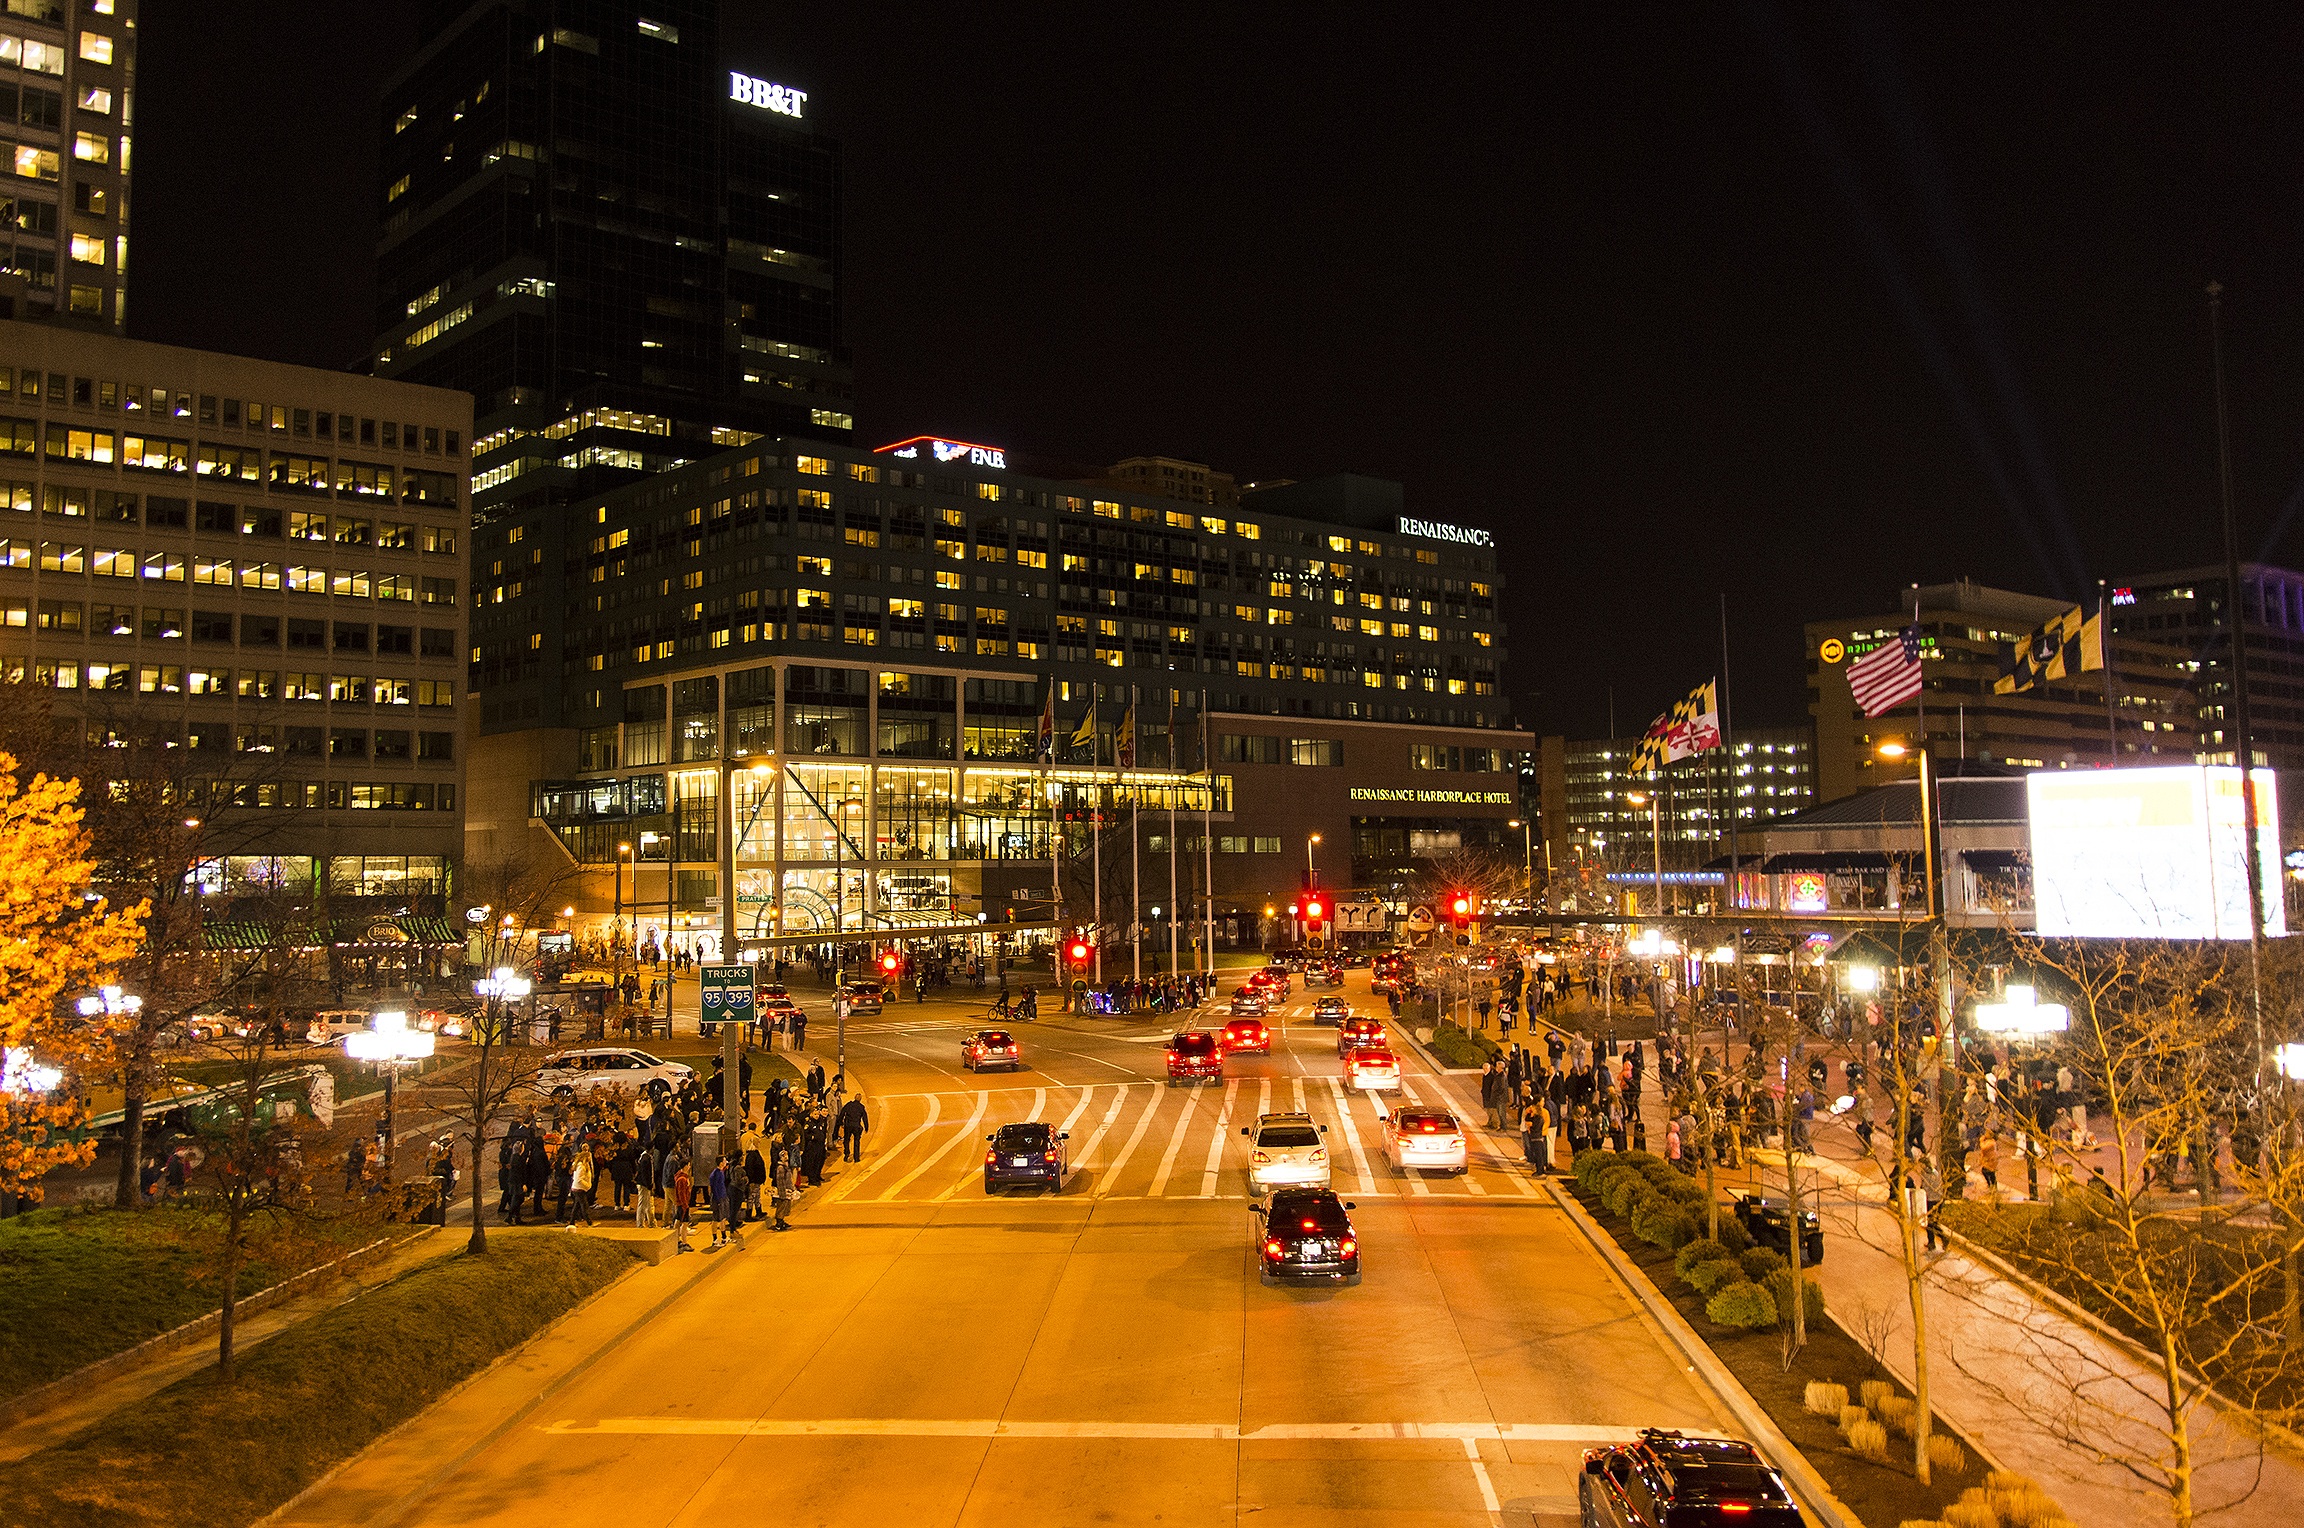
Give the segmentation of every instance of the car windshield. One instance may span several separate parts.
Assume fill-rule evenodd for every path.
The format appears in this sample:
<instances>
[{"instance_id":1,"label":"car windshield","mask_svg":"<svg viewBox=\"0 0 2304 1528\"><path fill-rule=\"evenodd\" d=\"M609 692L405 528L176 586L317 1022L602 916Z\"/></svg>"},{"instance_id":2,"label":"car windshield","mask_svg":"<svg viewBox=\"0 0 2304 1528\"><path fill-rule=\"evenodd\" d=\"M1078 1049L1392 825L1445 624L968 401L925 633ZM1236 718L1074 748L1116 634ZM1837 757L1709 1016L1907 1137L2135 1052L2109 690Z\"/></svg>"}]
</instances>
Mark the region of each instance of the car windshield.
<instances>
[{"instance_id":1,"label":"car windshield","mask_svg":"<svg viewBox=\"0 0 2304 1528\"><path fill-rule=\"evenodd\" d=\"M1316 1231L1326 1233L1342 1233L1348 1231L1349 1223L1340 1201L1331 1193L1279 1193L1273 1197L1267 1223L1272 1231Z\"/></svg>"},{"instance_id":2,"label":"car windshield","mask_svg":"<svg viewBox=\"0 0 2304 1528\"><path fill-rule=\"evenodd\" d=\"M1262 1148L1273 1149L1313 1147L1321 1144L1317 1128L1303 1123L1264 1126L1255 1143Z\"/></svg>"},{"instance_id":3,"label":"car windshield","mask_svg":"<svg viewBox=\"0 0 2304 1528\"><path fill-rule=\"evenodd\" d=\"M1175 1035L1171 1042L1171 1048L1182 1054L1207 1054L1215 1049L1215 1041L1212 1035L1202 1032Z\"/></svg>"},{"instance_id":4,"label":"car windshield","mask_svg":"<svg viewBox=\"0 0 2304 1528\"><path fill-rule=\"evenodd\" d=\"M1028 1122L1002 1126L997 1132L994 1144L999 1150L1014 1151L1032 1151L1046 1149L1050 1135L1050 1128L1045 1122Z\"/></svg>"},{"instance_id":5,"label":"car windshield","mask_svg":"<svg viewBox=\"0 0 2304 1528\"><path fill-rule=\"evenodd\" d=\"M660 1059L648 1053L634 1051L627 1053L641 1065L651 1067L665 1065Z\"/></svg>"},{"instance_id":6,"label":"car windshield","mask_svg":"<svg viewBox=\"0 0 2304 1528\"><path fill-rule=\"evenodd\" d=\"M1417 1110L1404 1110L1395 1115L1395 1125L1403 1134L1448 1133L1456 1130L1457 1123L1453 1116L1443 1111Z\"/></svg>"},{"instance_id":7,"label":"car windshield","mask_svg":"<svg viewBox=\"0 0 2304 1528\"><path fill-rule=\"evenodd\" d=\"M982 1044L989 1047L1006 1047L1012 1043L1009 1035L1003 1032L992 1031L982 1033L979 1038Z\"/></svg>"}]
</instances>

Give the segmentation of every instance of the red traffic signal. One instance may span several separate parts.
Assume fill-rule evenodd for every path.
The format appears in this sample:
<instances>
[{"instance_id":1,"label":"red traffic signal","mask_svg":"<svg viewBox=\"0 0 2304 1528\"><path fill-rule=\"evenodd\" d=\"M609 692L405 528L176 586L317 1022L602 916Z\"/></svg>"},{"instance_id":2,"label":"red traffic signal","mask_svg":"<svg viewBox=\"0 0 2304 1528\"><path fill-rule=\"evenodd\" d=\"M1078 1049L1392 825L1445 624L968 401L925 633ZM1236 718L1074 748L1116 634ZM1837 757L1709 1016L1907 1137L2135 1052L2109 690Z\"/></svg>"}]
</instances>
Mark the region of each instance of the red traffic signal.
<instances>
[{"instance_id":1,"label":"red traffic signal","mask_svg":"<svg viewBox=\"0 0 2304 1528\"><path fill-rule=\"evenodd\" d=\"M1083 966L1090 963L1092 953L1090 945L1083 939L1075 938L1069 943L1068 952L1070 960L1077 966Z\"/></svg>"},{"instance_id":2,"label":"red traffic signal","mask_svg":"<svg viewBox=\"0 0 2304 1528\"><path fill-rule=\"evenodd\" d=\"M1450 915L1456 928L1463 929L1468 923L1474 910L1475 904L1474 898L1467 892L1457 892L1452 896L1450 904Z\"/></svg>"},{"instance_id":3,"label":"red traffic signal","mask_svg":"<svg viewBox=\"0 0 2304 1528\"><path fill-rule=\"evenodd\" d=\"M1304 917L1307 922L1316 923L1323 921L1325 911L1324 904L1317 898L1307 900L1304 904Z\"/></svg>"},{"instance_id":4,"label":"red traffic signal","mask_svg":"<svg viewBox=\"0 0 2304 1528\"><path fill-rule=\"evenodd\" d=\"M895 950L884 951L880 958L880 967L885 974L892 975L896 974L901 964L900 956Z\"/></svg>"}]
</instances>

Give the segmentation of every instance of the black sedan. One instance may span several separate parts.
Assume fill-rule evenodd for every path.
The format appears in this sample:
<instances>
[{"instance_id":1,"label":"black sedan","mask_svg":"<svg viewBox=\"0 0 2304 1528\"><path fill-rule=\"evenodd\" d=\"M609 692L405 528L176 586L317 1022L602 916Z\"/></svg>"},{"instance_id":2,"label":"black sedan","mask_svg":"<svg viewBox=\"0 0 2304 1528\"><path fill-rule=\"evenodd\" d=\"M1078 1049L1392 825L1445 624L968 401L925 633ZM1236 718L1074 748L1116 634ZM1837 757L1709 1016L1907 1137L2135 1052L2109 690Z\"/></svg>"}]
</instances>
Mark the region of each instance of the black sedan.
<instances>
[{"instance_id":1,"label":"black sedan","mask_svg":"<svg viewBox=\"0 0 2304 1528\"><path fill-rule=\"evenodd\" d=\"M1255 1222L1256 1250L1261 1280L1266 1283L1313 1281L1358 1285L1361 1279L1362 1260L1358 1239L1347 1212L1356 1207L1325 1188L1276 1189L1265 1204L1251 1207Z\"/></svg>"},{"instance_id":2,"label":"black sedan","mask_svg":"<svg viewBox=\"0 0 2304 1528\"><path fill-rule=\"evenodd\" d=\"M1006 1125L986 1137L988 1147L984 1161L984 1186L988 1195L1003 1187L1024 1183L1045 1186L1061 1193L1068 1173L1068 1132L1059 1131L1044 1121L1031 1121Z\"/></svg>"},{"instance_id":3,"label":"black sedan","mask_svg":"<svg viewBox=\"0 0 2304 1528\"><path fill-rule=\"evenodd\" d=\"M1740 1197L1735 1209L1736 1219L1756 1245L1775 1249L1789 1258L1791 1250L1787 1229L1787 1212L1783 1201L1764 1200L1760 1196L1745 1194ZM1819 1266L1823 1260L1824 1248L1820 1217L1814 1210L1804 1210L1801 1215L1802 1229L1801 1261L1805 1267Z\"/></svg>"}]
</instances>

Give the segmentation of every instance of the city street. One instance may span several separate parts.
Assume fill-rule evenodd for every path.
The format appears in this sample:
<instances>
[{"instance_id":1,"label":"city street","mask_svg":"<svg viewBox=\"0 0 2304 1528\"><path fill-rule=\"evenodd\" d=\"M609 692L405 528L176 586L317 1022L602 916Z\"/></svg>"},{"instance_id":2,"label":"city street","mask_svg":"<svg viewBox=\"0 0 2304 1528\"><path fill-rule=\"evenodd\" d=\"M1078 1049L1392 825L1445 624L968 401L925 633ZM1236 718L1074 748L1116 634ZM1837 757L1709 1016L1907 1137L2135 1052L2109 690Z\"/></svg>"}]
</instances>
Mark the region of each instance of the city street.
<instances>
[{"instance_id":1,"label":"city street","mask_svg":"<svg viewBox=\"0 0 2304 1528\"><path fill-rule=\"evenodd\" d=\"M874 1116L867 1157L806 1198L793 1235L754 1230L730 1262L439 1483L405 1522L672 1525L764 1512L802 1523L1174 1522L1572 1523L1578 1450L1646 1424L1726 1431L1712 1404L1499 1137L1475 1133L1472 1169L1460 1179L1401 1180L1382 1159L1374 1104L1342 1096L1333 1028L1315 1027L1302 993L1273 1015L1274 1055L1231 1060L1223 1086L1170 1089L1161 1078L1166 1023L1133 1022L1091 1035L1052 1024L1017 1026L1028 1070L979 1079L957 1064L963 1024L890 1012L849 1026L850 1057ZM1368 1260L1360 1288L1265 1288L1255 1276L1242 1126L1261 1109L1300 1106L1325 1123ZM997 1123L1038 1116L1068 1127L1078 1172L1060 1197L1030 1190L987 1203L981 1183L981 1138ZM356 1521L378 1461L365 1461L286 1515L295 1525ZM1439 1103L1450 1087L1404 1047L1409 1097ZM1382 1013L1357 972L1348 991L1357 1011ZM469 1438L441 1438L435 1457L452 1458Z\"/></svg>"}]
</instances>

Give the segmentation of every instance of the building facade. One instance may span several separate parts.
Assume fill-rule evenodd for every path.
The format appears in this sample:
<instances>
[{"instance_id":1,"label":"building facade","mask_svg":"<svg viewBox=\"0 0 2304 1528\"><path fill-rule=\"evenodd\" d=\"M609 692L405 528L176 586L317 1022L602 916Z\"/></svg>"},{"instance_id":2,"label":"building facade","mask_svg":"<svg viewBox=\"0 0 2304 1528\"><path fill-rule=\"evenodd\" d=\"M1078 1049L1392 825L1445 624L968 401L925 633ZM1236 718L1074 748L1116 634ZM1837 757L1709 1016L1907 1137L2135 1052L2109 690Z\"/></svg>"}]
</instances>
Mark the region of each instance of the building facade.
<instances>
[{"instance_id":1,"label":"building facade","mask_svg":"<svg viewBox=\"0 0 2304 1528\"><path fill-rule=\"evenodd\" d=\"M0 675L47 690L58 714L81 718L92 732L130 732L184 747L237 811L267 823L262 850L218 866L218 891L317 883L347 895L445 892L461 849L470 400L460 393L123 339L56 323L0 322Z\"/></svg>"},{"instance_id":2,"label":"building facade","mask_svg":"<svg viewBox=\"0 0 2304 1528\"><path fill-rule=\"evenodd\" d=\"M2110 604L2114 631L2122 640L2167 652L2190 673L2190 714L2176 720L2178 739L2191 743L2202 761L2231 764L2237 758L2229 629L2225 619L2226 571L2216 566L2157 573L2111 589ZM2287 771L2304 770L2304 574L2256 564L2241 565L2243 646L2248 676L2254 762ZM2139 731L2155 719L2166 732L2166 718L2140 718ZM2143 739L2124 740L2124 755Z\"/></svg>"},{"instance_id":3,"label":"building facade","mask_svg":"<svg viewBox=\"0 0 2304 1528\"><path fill-rule=\"evenodd\" d=\"M2191 762L2195 753L2197 656L2186 648L2115 619L2107 670L2087 672L2012 695L1993 692L2006 653L2046 621L2072 608L2070 603L1963 582L1908 590L1903 609L1867 617L1808 623L1804 631L1810 678L1808 700L1815 727L1817 799L1830 803L1892 779L1912 778L1916 767L1912 753L1892 760L1878 754L1881 742L1925 742L1936 758L2024 768L2101 767L2117 758L2121 762ZM1850 693L1847 668L1913 622L1915 596L1922 649L1924 689L1918 702L1866 719Z\"/></svg>"},{"instance_id":4,"label":"building facade","mask_svg":"<svg viewBox=\"0 0 2304 1528\"><path fill-rule=\"evenodd\" d=\"M13 173L5 195L6 223L0 234L5 269L23 278L24 290L10 299L0 317L23 318L60 314L85 325L119 331L124 322L123 293L128 256L129 188L138 0L10 0L0 18L0 100Z\"/></svg>"}]
</instances>

